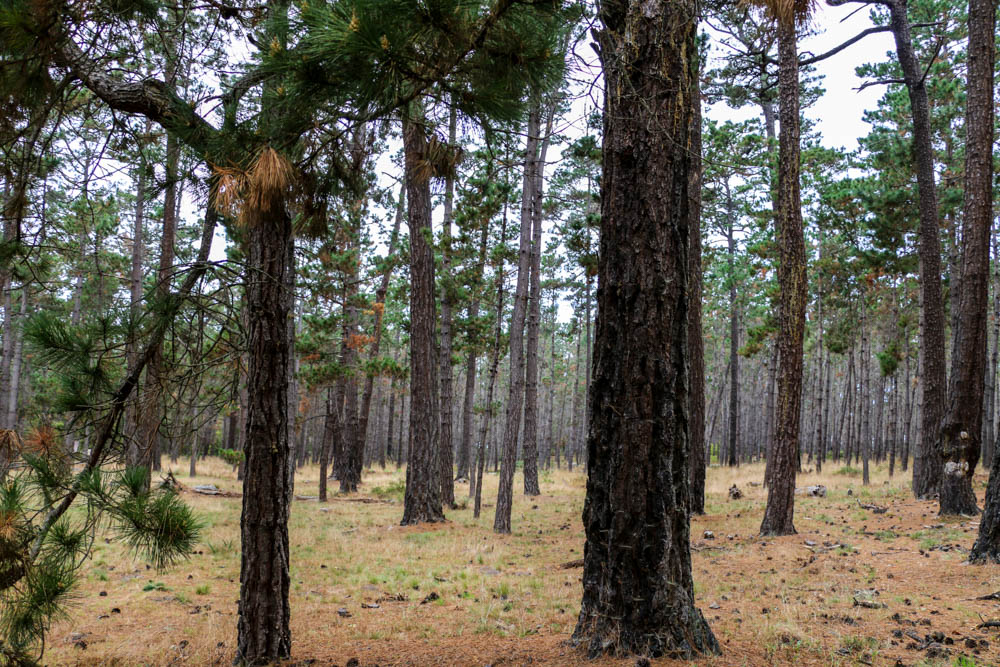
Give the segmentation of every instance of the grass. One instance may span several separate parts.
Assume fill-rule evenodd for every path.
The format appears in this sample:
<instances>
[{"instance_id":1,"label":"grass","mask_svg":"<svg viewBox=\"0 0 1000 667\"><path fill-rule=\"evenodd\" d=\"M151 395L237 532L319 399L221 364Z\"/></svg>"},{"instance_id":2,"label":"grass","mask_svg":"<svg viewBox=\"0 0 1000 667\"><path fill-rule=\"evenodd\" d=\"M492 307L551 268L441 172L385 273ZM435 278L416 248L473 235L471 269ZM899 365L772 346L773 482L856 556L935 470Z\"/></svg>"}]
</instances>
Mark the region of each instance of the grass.
<instances>
[{"instance_id":1,"label":"grass","mask_svg":"<svg viewBox=\"0 0 1000 667\"><path fill-rule=\"evenodd\" d=\"M448 522L431 526L399 527L405 470L366 470L360 496L389 502L295 501L290 519L293 661L342 664L357 656L361 664L518 665L580 665L581 656L565 644L579 616L582 569L560 567L583 556L582 512L585 481L582 471L549 470L541 473L542 497L524 498L520 471L515 478L514 535L494 535L492 505L475 519L470 508L447 511ZM796 536L762 539L757 536L767 491L762 485L763 465L710 468L707 480L707 516L692 518L693 568L696 600L722 645L723 656L698 663L710 665L829 665L916 663L924 656L891 644L895 611L910 619L932 618L933 628L956 638L973 633L980 613L991 616L989 603L956 602L1000 589L1000 572L964 569L956 552L926 551L934 544L970 545L975 535L969 523L944 522L939 529L934 503L911 501L904 476L890 480L883 466L871 466L871 487L829 465L826 472L800 474L798 486L824 484L829 490L826 498L796 496ZM192 558L159 573L133 561L114 535L99 536L100 553L87 567L68 618L54 625L45 664L229 664L233 658L240 565L239 522L241 499L183 494L208 527ZM229 466L211 459L199 463L199 477L186 477L187 461L177 463L175 474L184 485L211 483L225 490L241 490ZM296 495L317 496L317 468L309 465L295 476ZM876 589L888 610L854 608L856 589ZM862 492L891 510L882 516L860 511L854 501ZM484 504L495 502L497 474L485 474ZM634 660L603 657L587 666L633 666ZM86 652L66 640L77 633L86 633ZM738 502L728 500L728 489L735 483L745 494ZM997 662L986 654L968 656L983 665ZM456 495L461 504L469 486L456 484ZM702 539L705 529L715 532L715 540ZM338 608L346 608L352 616L339 617ZM421 604L433 592L438 598Z\"/></svg>"}]
</instances>

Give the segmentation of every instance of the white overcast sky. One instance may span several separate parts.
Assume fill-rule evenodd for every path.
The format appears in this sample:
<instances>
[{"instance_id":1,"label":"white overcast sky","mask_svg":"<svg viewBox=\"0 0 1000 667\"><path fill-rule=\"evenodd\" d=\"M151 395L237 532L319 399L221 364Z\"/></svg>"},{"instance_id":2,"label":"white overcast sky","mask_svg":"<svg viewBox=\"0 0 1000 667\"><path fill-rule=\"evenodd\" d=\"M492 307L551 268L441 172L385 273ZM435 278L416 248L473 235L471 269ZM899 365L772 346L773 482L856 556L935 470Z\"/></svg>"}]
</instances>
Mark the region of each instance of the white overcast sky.
<instances>
[{"instance_id":1,"label":"white overcast sky","mask_svg":"<svg viewBox=\"0 0 1000 667\"><path fill-rule=\"evenodd\" d=\"M854 150L858 145L857 138L867 134L870 126L862 120L865 109L874 109L885 90L884 86L873 86L859 92L855 90L864 82L855 74L855 68L863 63L885 61L888 53L895 50L891 33L883 32L870 35L839 53L816 64L816 73L824 77L820 84L826 92L813 106L803 112L806 116L817 121L823 145ZM799 44L799 53L807 51L817 54L825 52L872 26L867 8L857 11L858 6L834 7L819 4L812 24L819 34L805 38ZM759 110L749 106L738 112L729 109L722 103L706 109L706 116L720 120L730 119L736 120L759 114ZM718 55L722 47L716 45L712 55ZM841 20L856 12L846 20Z\"/></svg>"}]
</instances>

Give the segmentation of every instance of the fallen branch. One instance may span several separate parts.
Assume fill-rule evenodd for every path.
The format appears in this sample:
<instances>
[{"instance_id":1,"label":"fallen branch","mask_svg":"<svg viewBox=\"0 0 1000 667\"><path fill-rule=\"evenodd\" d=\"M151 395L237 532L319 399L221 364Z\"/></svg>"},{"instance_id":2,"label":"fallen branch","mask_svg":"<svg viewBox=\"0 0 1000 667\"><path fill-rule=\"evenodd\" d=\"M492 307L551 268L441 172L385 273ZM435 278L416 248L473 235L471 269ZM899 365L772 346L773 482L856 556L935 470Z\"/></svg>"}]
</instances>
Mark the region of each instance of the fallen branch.
<instances>
[{"instance_id":1,"label":"fallen branch","mask_svg":"<svg viewBox=\"0 0 1000 667\"><path fill-rule=\"evenodd\" d=\"M330 497L327 501L332 502L363 503L364 504L395 504L394 501L375 498L365 497L343 498L345 497ZM293 499L301 501L318 501L318 496L313 496L295 495Z\"/></svg>"},{"instance_id":2,"label":"fallen branch","mask_svg":"<svg viewBox=\"0 0 1000 667\"><path fill-rule=\"evenodd\" d=\"M884 507L871 504L864 504L857 500L857 504L863 509L868 510L876 514L885 514L888 510L888 506Z\"/></svg>"},{"instance_id":3,"label":"fallen branch","mask_svg":"<svg viewBox=\"0 0 1000 667\"><path fill-rule=\"evenodd\" d=\"M560 569L572 569L584 566L584 559L579 559L567 562L560 565Z\"/></svg>"}]
</instances>

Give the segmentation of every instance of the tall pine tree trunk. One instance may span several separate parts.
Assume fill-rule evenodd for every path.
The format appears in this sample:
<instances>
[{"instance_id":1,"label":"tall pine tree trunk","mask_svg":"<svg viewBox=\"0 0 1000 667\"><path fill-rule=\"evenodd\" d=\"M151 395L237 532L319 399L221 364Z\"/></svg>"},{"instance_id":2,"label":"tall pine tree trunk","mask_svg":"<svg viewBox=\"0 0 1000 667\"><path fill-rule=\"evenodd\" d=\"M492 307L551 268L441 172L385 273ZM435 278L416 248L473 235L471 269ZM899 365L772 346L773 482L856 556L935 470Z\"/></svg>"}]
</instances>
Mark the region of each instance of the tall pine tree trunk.
<instances>
[{"instance_id":1,"label":"tall pine tree trunk","mask_svg":"<svg viewBox=\"0 0 1000 667\"><path fill-rule=\"evenodd\" d=\"M554 117L554 108L550 107L547 113L546 127L535 168L531 215L532 228L531 237L529 304L526 329L525 366L524 433L523 437L524 481L524 495L533 496L541 495L538 480L538 421L539 337L541 317L541 267L543 181L546 156Z\"/></svg>"},{"instance_id":2,"label":"tall pine tree trunk","mask_svg":"<svg viewBox=\"0 0 1000 667\"><path fill-rule=\"evenodd\" d=\"M502 454L498 494L493 531L502 534L511 532L511 516L513 497L513 481L516 464L516 456L524 406L525 373L524 362L524 334L527 306L529 281L533 193L536 183L535 176L537 168L540 127L540 108L536 101L529 112L524 167L520 224L519 259L509 336L510 377L502 444Z\"/></svg>"},{"instance_id":3,"label":"tall pine tree trunk","mask_svg":"<svg viewBox=\"0 0 1000 667\"><path fill-rule=\"evenodd\" d=\"M796 533L793 523L795 478L800 431L803 365L803 345L807 291L806 262L800 192L799 85L795 18L778 21L780 119L779 136L778 214L776 218L779 240L778 280L780 292L779 300L778 363L778 394L776 414L776 430L771 459L768 463L768 497L761 529L761 535L784 535Z\"/></svg>"},{"instance_id":4,"label":"tall pine tree trunk","mask_svg":"<svg viewBox=\"0 0 1000 667\"><path fill-rule=\"evenodd\" d=\"M442 503L449 508L455 508L453 450L453 380L452 357L452 312L454 287L452 284L450 251L453 216L455 177L453 173L449 173L446 178L446 184L441 244L442 248L443 279L441 289L440 340L439 367L440 383L440 432L438 461ZM453 106L449 119L449 144L455 146L456 140L457 112Z\"/></svg>"},{"instance_id":5,"label":"tall pine tree trunk","mask_svg":"<svg viewBox=\"0 0 1000 667\"><path fill-rule=\"evenodd\" d=\"M702 142L701 131L702 117L699 79L701 67L699 62L698 73L692 81L692 109L689 142L692 163L689 174L688 195L690 199L689 224L688 290L689 298L688 321L688 347L690 382L689 406L690 479L690 508L692 514L705 514L705 382L704 342L702 334L702 245L701 230Z\"/></svg>"},{"instance_id":6,"label":"tall pine tree trunk","mask_svg":"<svg viewBox=\"0 0 1000 667\"><path fill-rule=\"evenodd\" d=\"M292 494L293 471L289 445L288 385L291 350L289 320L291 300L288 290L290 279L289 247L292 242L292 225L281 193L266 193L266 201L248 222L246 309L254 315L248 318L248 338L247 407L245 415L245 458L241 526L241 563L237 650L237 660L249 664L265 664L289 657L291 648L289 590L289 556L288 519Z\"/></svg>"},{"instance_id":7,"label":"tall pine tree trunk","mask_svg":"<svg viewBox=\"0 0 1000 667\"><path fill-rule=\"evenodd\" d=\"M466 364L466 377L465 394L463 400L463 422L462 439L459 446L458 467L458 477L466 476L470 481L470 496L474 495L476 483L475 476L471 461L475 391L476 391L477 363L479 350L477 344L473 343L470 347ZM476 285L480 284L484 275L489 234L489 220L483 220L481 229L476 274ZM468 309L468 318L470 322L475 322L479 316L480 302L478 290L473 296Z\"/></svg>"},{"instance_id":8,"label":"tall pine tree trunk","mask_svg":"<svg viewBox=\"0 0 1000 667\"><path fill-rule=\"evenodd\" d=\"M735 275L735 211L728 180L725 182L727 221L727 265L729 273L730 327L729 355L730 383L728 443L727 450L728 454L727 461L728 466L733 467L738 466L737 448L739 428L740 405L739 398L739 336L736 280Z\"/></svg>"},{"instance_id":9,"label":"tall pine tree trunk","mask_svg":"<svg viewBox=\"0 0 1000 667\"><path fill-rule=\"evenodd\" d=\"M688 337L688 295L691 156L688 151L693 109L696 7L690 0L602 3L598 13L604 28L598 33L606 89L615 93L605 96L601 228L595 372L589 400L592 406L588 439L588 478L583 520L586 534L581 612L572 639L592 656L607 653L690 658L697 654L719 652L718 644L700 611L695 606L689 546Z\"/></svg>"},{"instance_id":10,"label":"tall pine tree trunk","mask_svg":"<svg viewBox=\"0 0 1000 667\"><path fill-rule=\"evenodd\" d=\"M920 437L913 467L913 492L918 499L927 498L938 492L941 479L940 452L937 444L946 395L945 340L945 322L941 284L941 248L928 99L923 71L915 56L908 17L906 0L896 0L889 4L891 25L896 45L897 55L907 87L913 120L913 148L919 196L919 245L918 250L920 275L922 335L922 365L920 369L922 390Z\"/></svg>"},{"instance_id":11,"label":"tall pine tree trunk","mask_svg":"<svg viewBox=\"0 0 1000 667\"><path fill-rule=\"evenodd\" d=\"M411 371L410 394L410 450L408 456L402 525L442 521L444 517L440 493L438 457L438 430L439 420L435 404L437 377L435 365L435 281L433 252L430 245L432 208L429 176L425 168L427 141L422 118L404 116L403 131L410 245L410 355Z\"/></svg>"},{"instance_id":12,"label":"tall pine tree trunk","mask_svg":"<svg viewBox=\"0 0 1000 667\"><path fill-rule=\"evenodd\" d=\"M993 168L995 37L994 33L996 4L991 0L969 0L969 36L967 91L965 176L960 293L957 301L959 311L953 339L952 365L948 401L941 427L940 446L942 472L940 488L940 514L945 515L978 514L978 509L971 482L980 455L982 428L984 387L987 356L988 286L990 275L990 235L992 224Z\"/></svg>"}]
</instances>

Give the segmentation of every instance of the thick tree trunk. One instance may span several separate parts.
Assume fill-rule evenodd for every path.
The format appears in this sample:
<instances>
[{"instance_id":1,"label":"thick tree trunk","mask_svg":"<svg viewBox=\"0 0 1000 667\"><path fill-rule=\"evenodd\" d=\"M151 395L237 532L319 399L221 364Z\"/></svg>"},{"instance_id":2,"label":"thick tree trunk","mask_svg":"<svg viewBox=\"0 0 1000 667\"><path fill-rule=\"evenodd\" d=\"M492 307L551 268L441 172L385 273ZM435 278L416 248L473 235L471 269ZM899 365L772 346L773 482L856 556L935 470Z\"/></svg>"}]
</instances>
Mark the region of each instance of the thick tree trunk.
<instances>
[{"instance_id":1,"label":"thick tree trunk","mask_svg":"<svg viewBox=\"0 0 1000 667\"><path fill-rule=\"evenodd\" d=\"M937 445L946 394L945 345L945 323L941 285L941 248L931 135L929 107L922 66L917 62L910 32L906 0L896 0L889 4L891 25L896 45L897 55L907 86L913 119L913 148L919 194L919 256L922 309L922 365L921 370L922 396L920 437L913 468L913 489L916 498L927 498L938 492L941 479L941 456Z\"/></svg>"},{"instance_id":2,"label":"thick tree trunk","mask_svg":"<svg viewBox=\"0 0 1000 667\"><path fill-rule=\"evenodd\" d=\"M516 456L524 406L525 374L524 333L527 308L530 262L533 193L536 183L540 127L540 110L537 102L530 110L528 119L521 208L518 270L509 335L510 380L506 406L506 417L503 433L501 468L494 524L494 532L503 534L511 532L511 516L513 497L513 481L516 464Z\"/></svg>"},{"instance_id":3,"label":"thick tree trunk","mask_svg":"<svg viewBox=\"0 0 1000 667\"><path fill-rule=\"evenodd\" d=\"M696 7L690 0L604 3L598 12L604 27L598 34L607 90L616 92L605 97L601 229L595 374L590 390L591 415L588 440L588 477L584 516L586 536L581 612L572 640L594 657L602 653L684 657L718 652L720 647L700 611L695 606L689 546L689 475L687 341L690 155L688 151L694 86Z\"/></svg>"},{"instance_id":4,"label":"thick tree trunk","mask_svg":"<svg viewBox=\"0 0 1000 667\"><path fill-rule=\"evenodd\" d=\"M987 337L990 234L992 223L993 139L994 129L995 3L991 0L970 0L967 92L965 177L960 292L957 302L959 311L953 339L952 366L947 407L942 422L939 448L941 456L940 514L945 515L977 514L978 510L971 482L980 455L982 428L984 387L987 356Z\"/></svg>"},{"instance_id":5,"label":"thick tree trunk","mask_svg":"<svg viewBox=\"0 0 1000 667\"><path fill-rule=\"evenodd\" d=\"M768 499L761 527L761 535L784 535L796 533L793 523L795 477L800 430L803 364L803 343L807 292L806 263L799 180L800 147L799 140L799 86L795 20L789 20L778 25L780 118L779 141L778 212L777 218L780 252L778 270L778 281L780 289L778 347L779 351L778 398L776 417L776 435L768 468Z\"/></svg>"},{"instance_id":6,"label":"thick tree trunk","mask_svg":"<svg viewBox=\"0 0 1000 667\"><path fill-rule=\"evenodd\" d=\"M410 451L408 456L402 525L444 521L440 491L437 441L439 420L435 407L437 376L435 366L435 283L433 251L429 243L431 232L431 197L429 176L424 168L427 141L421 119L404 118L403 127L410 249L410 359L411 363L410 402Z\"/></svg>"},{"instance_id":7,"label":"thick tree trunk","mask_svg":"<svg viewBox=\"0 0 1000 667\"><path fill-rule=\"evenodd\" d=\"M293 481L288 436L288 373L291 345L288 323L291 299L286 293L289 283L289 246L292 242L292 226L281 195L276 195L248 222L246 307L249 313L248 386L244 449L246 457L241 524L241 564L237 651L237 660L249 664L268 664L290 656L289 556L288 521Z\"/></svg>"}]
</instances>

